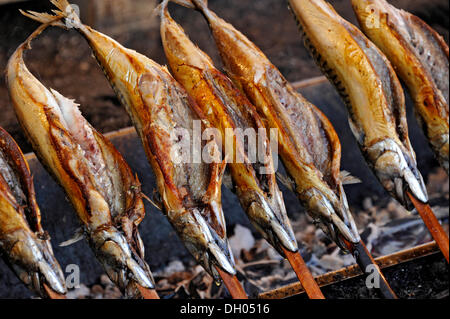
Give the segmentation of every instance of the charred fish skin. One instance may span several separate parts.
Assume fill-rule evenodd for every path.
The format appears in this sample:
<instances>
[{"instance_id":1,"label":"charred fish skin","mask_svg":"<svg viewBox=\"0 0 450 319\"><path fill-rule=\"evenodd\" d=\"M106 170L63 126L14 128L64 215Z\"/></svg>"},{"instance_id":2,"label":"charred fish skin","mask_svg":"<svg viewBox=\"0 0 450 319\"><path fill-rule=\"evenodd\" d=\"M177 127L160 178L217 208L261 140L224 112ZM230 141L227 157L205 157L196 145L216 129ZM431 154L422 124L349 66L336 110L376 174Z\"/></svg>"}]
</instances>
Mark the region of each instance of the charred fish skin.
<instances>
[{"instance_id":1,"label":"charred fish skin","mask_svg":"<svg viewBox=\"0 0 450 319\"><path fill-rule=\"evenodd\" d=\"M154 67L152 71L145 74L141 79L139 84L142 98L147 110L139 113L147 118L147 123L142 132L147 155L157 177L159 191L164 212L195 259L219 282L219 275L214 266L218 266L228 273L235 275L235 268L234 259L226 235L226 228L221 201L221 187L225 164L220 164L219 151L215 140L211 139L202 144L202 148L209 144L211 156L216 158L211 164L201 162L179 161L168 151L175 146L180 137L175 134L179 129L186 130L188 136L193 136L195 121L202 124L202 132L209 128L209 124L204 120L200 110L181 85L174 80L166 69Z\"/></svg>"},{"instance_id":2,"label":"charred fish skin","mask_svg":"<svg viewBox=\"0 0 450 319\"><path fill-rule=\"evenodd\" d=\"M267 124L267 128L274 128L278 130L279 155L294 184L292 188L317 224L335 241L339 244L342 249L347 250L347 246L341 241L341 237L353 243L357 243L360 239L354 220L350 212L340 176L340 170L341 148L339 139L331 123L321 111L293 89L276 67L271 63L261 50L244 35L209 9L205 0L180 1L176 3L190 7L196 7L205 17L208 22L228 74L255 106L260 116Z\"/></svg>"},{"instance_id":3,"label":"charred fish skin","mask_svg":"<svg viewBox=\"0 0 450 319\"><path fill-rule=\"evenodd\" d=\"M289 5L303 33L305 45L323 72L335 86L343 99L349 111L349 124L368 163L381 183L388 192L408 209L413 208L406 194L408 190L419 200L425 204L429 199L421 174L418 170L414 151L411 146L408 135L404 95L399 81L391 64L381 51L354 26L338 15L331 5L322 0L290 0Z\"/></svg>"},{"instance_id":4,"label":"charred fish skin","mask_svg":"<svg viewBox=\"0 0 450 319\"><path fill-rule=\"evenodd\" d=\"M70 199L82 223L84 232L92 249L111 279L124 293L127 297L139 297L131 294L136 284L144 288L153 289L154 285L152 275L148 266L144 260L144 248L137 229L145 214L139 182L121 155L107 139L93 128L82 116L77 105L54 90L48 89L39 82L28 70L23 59L24 51L30 47L30 42L49 25L42 25L11 57L7 67L7 81L12 102L18 119L38 157L63 188Z\"/></svg>"},{"instance_id":5,"label":"charred fish skin","mask_svg":"<svg viewBox=\"0 0 450 319\"><path fill-rule=\"evenodd\" d=\"M65 279L60 266L54 256L49 236L41 226L41 214L36 200L33 180L27 163L22 152L16 143L8 133L0 127L0 252L7 263L23 283L40 296L44 298L50 297L46 291L45 285L55 293L61 295L66 293Z\"/></svg>"},{"instance_id":6,"label":"charred fish skin","mask_svg":"<svg viewBox=\"0 0 450 319\"><path fill-rule=\"evenodd\" d=\"M145 56L134 51L125 48L109 37L83 24L67 1L63 0L55 0L51 2L60 10L55 12L65 23L56 22L52 24L66 29L68 25L82 34L88 42L94 54L118 97L127 110L141 139L149 161L156 176L158 192L160 197L162 209L192 255L216 280L221 280L215 266L218 266L231 275L236 273L233 258L226 234L225 220L223 214L221 202L221 187L224 165L213 161L211 164L179 165L172 158L171 150L175 139L173 128L184 128L190 131L195 120L199 120L203 129L209 125L196 105L181 86L177 83L166 69ZM26 15L41 22L50 21L56 17L34 12ZM215 141L206 141L210 146L214 149ZM193 172L194 177L188 178L186 171Z\"/></svg>"},{"instance_id":7,"label":"charred fish skin","mask_svg":"<svg viewBox=\"0 0 450 319\"><path fill-rule=\"evenodd\" d=\"M287 215L282 194L278 187L271 152L269 139L264 139L264 159L257 159L255 164L249 161L248 144L234 136L231 140L227 141L227 130L239 130L244 131L250 129L254 132L258 132L266 130L254 107L248 100L234 85L231 80L215 68L210 58L192 43L183 30L171 17L167 7L169 1L163 1L160 8L161 24L161 35L166 55L174 77L184 86L189 94L196 100L202 111L215 128L219 130L222 137L222 152L227 153L226 144L232 143L233 153L230 157L229 166L235 192L245 212L256 229L284 256L282 246L294 253L299 249ZM246 160L240 162L238 158ZM258 138L264 138L261 134Z\"/></svg>"},{"instance_id":8,"label":"charred fish skin","mask_svg":"<svg viewBox=\"0 0 450 319\"><path fill-rule=\"evenodd\" d=\"M406 84L414 101L416 114L418 121L421 125L441 165L448 173L449 167L449 56L449 48L441 36L423 21L414 15L394 7L384 0L352 0L352 4L362 30L386 55L395 68L398 74Z\"/></svg>"}]
</instances>

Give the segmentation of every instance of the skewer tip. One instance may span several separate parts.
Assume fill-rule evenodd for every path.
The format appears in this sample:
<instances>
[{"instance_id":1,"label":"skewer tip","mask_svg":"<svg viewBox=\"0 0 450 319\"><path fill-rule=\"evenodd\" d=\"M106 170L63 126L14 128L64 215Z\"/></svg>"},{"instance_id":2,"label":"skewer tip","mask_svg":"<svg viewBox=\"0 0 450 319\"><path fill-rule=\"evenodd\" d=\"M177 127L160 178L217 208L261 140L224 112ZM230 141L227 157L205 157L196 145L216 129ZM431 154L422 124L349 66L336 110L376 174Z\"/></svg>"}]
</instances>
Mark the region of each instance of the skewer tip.
<instances>
[{"instance_id":1,"label":"skewer tip","mask_svg":"<svg viewBox=\"0 0 450 319\"><path fill-rule=\"evenodd\" d=\"M233 299L248 299L248 297L243 288L241 284L235 274L234 276L229 274L221 269L219 268L221 267L216 266L216 270L217 270L224 283Z\"/></svg>"},{"instance_id":2,"label":"skewer tip","mask_svg":"<svg viewBox=\"0 0 450 319\"><path fill-rule=\"evenodd\" d=\"M137 288L139 291L143 299L160 299L160 298L155 289L151 289L145 288L137 284L136 283Z\"/></svg>"},{"instance_id":3,"label":"skewer tip","mask_svg":"<svg viewBox=\"0 0 450 319\"><path fill-rule=\"evenodd\" d=\"M436 217L428 203L424 203L419 200L412 194L408 190L407 194L411 200L432 236L435 241L446 259L447 263L449 263L449 238Z\"/></svg>"}]
</instances>

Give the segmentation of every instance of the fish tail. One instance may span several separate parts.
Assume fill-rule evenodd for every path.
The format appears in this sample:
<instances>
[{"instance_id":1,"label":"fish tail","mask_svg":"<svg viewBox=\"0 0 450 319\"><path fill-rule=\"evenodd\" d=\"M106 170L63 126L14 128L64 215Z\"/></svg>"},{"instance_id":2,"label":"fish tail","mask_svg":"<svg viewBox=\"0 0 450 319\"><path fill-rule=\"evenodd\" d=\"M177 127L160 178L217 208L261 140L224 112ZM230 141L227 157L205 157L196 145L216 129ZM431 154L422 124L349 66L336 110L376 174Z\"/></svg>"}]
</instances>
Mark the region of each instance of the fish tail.
<instances>
[{"instance_id":1,"label":"fish tail","mask_svg":"<svg viewBox=\"0 0 450 319\"><path fill-rule=\"evenodd\" d=\"M208 0L164 0L156 7L155 11L159 14L162 15L162 14L167 7L167 6L170 1L179 5L192 9L197 9L201 11L202 9L207 8L208 4Z\"/></svg>"},{"instance_id":2,"label":"fish tail","mask_svg":"<svg viewBox=\"0 0 450 319\"><path fill-rule=\"evenodd\" d=\"M170 0L164 0L154 9L153 13L157 16L163 17L165 12L168 10L167 7ZM180 5L184 5L182 4L180 3Z\"/></svg>"},{"instance_id":3,"label":"fish tail","mask_svg":"<svg viewBox=\"0 0 450 319\"><path fill-rule=\"evenodd\" d=\"M52 15L45 13L40 13L32 11L25 12L25 11L18 9L23 15L28 17L41 23L42 23L18 48L13 56L20 61L22 59L24 51L31 49L31 42L41 34L47 28L52 25L56 26L65 27L61 21L61 17ZM13 61L12 57L10 61Z\"/></svg>"},{"instance_id":4,"label":"fish tail","mask_svg":"<svg viewBox=\"0 0 450 319\"><path fill-rule=\"evenodd\" d=\"M42 13L31 11L24 11L20 9L19 8L20 13L25 16L45 25L52 25L59 26L61 23L62 25L61 21L62 17L59 16L46 13Z\"/></svg>"},{"instance_id":5,"label":"fish tail","mask_svg":"<svg viewBox=\"0 0 450 319\"><path fill-rule=\"evenodd\" d=\"M21 13L27 17L39 22L43 24L51 25L68 29L71 28L78 28L82 26L82 24L75 7L70 4L67 0L50 0L51 3L56 6L60 10L51 10L55 14L44 13L40 13L32 11L26 11L20 10Z\"/></svg>"},{"instance_id":6,"label":"fish tail","mask_svg":"<svg viewBox=\"0 0 450 319\"><path fill-rule=\"evenodd\" d=\"M171 1L185 7L193 9L197 9L201 10L207 8L208 6L208 0L169 0Z\"/></svg>"},{"instance_id":7,"label":"fish tail","mask_svg":"<svg viewBox=\"0 0 450 319\"><path fill-rule=\"evenodd\" d=\"M50 0L50 2L60 10L63 12L67 11L67 8L72 5L66 0Z\"/></svg>"}]
</instances>

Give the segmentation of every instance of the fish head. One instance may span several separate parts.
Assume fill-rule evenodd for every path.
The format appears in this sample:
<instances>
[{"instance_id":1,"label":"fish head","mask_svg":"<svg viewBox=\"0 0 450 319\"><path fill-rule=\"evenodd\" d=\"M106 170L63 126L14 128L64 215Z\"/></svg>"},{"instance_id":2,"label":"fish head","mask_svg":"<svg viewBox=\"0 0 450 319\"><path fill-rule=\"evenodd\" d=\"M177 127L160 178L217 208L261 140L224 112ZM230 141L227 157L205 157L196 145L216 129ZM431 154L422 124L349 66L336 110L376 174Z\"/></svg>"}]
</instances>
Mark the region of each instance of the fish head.
<instances>
[{"instance_id":1,"label":"fish head","mask_svg":"<svg viewBox=\"0 0 450 319\"><path fill-rule=\"evenodd\" d=\"M343 190L342 184L339 184L339 197L334 193L320 190L316 188L310 189L303 194L303 201L308 204L307 211L318 227L335 242L338 244L341 249L347 252L348 248L347 242L355 244L361 240L351 212L348 205L345 193Z\"/></svg>"},{"instance_id":2,"label":"fish head","mask_svg":"<svg viewBox=\"0 0 450 319\"><path fill-rule=\"evenodd\" d=\"M8 263L20 279L32 290L36 292L43 298L49 297L46 287L59 295L65 295L67 291L63 273L53 254L52 248L49 242L48 236L43 235L39 237L27 231L20 229L7 236L12 244L8 249L8 253L6 259Z\"/></svg>"},{"instance_id":3,"label":"fish head","mask_svg":"<svg viewBox=\"0 0 450 319\"><path fill-rule=\"evenodd\" d=\"M240 196L241 202L247 202L242 207L247 207L246 211L253 225L263 236L280 254L284 256L283 247L292 252L298 251L298 244L290 223L287 217L283 200L280 192L273 192L273 197L269 198L260 194L259 192L249 192Z\"/></svg>"},{"instance_id":4,"label":"fish head","mask_svg":"<svg viewBox=\"0 0 450 319\"><path fill-rule=\"evenodd\" d=\"M220 276L216 268L218 267L231 275L236 275L234 256L226 236L226 230L224 222L219 216L223 216L222 206L212 203L199 207L185 208L183 212L176 217L170 219L186 247L200 265L218 282L220 282Z\"/></svg>"},{"instance_id":5,"label":"fish head","mask_svg":"<svg viewBox=\"0 0 450 319\"><path fill-rule=\"evenodd\" d=\"M128 296L128 291L132 286L132 282L146 289L154 289L154 279L148 266L139 254L131 248L126 238L119 230L112 226L105 226L97 228L98 230L90 232L89 240L94 251L98 259L102 264L111 280ZM138 245L142 245L138 234Z\"/></svg>"},{"instance_id":6,"label":"fish head","mask_svg":"<svg viewBox=\"0 0 450 319\"><path fill-rule=\"evenodd\" d=\"M367 150L367 154L374 165L373 169L377 177L386 190L403 205L408 209L412 209L412 204L407 195L407 191L423 203L428 203L428 198L427 191L422 177L416 166L415 159L411 156L397 143L391 139L386 139L373 145Z\"/></svg>"}]
</instances>

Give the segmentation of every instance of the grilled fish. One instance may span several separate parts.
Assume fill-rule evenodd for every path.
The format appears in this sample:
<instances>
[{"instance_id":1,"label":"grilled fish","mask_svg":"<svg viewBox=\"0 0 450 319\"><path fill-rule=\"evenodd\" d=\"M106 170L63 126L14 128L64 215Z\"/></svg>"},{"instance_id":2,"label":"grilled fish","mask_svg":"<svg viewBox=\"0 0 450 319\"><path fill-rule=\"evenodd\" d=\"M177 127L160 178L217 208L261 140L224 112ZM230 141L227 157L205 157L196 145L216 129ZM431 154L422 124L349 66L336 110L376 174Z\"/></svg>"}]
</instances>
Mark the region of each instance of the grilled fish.
<instances>
[{"instance_id":1,"label":"grilled fish","mask_svg":"<svg viewBox=\"0 0 450 319\"><path fill-rule=\"evenodd\" d=\"M17 275L20 280L32 290L44 298L48 297L53 298L58 295L64 295L66 291L64 276L62 271L53 254L49 236L41 226L41 213L36 201L33 180L27 163L22 152L9 134L0 127L0 250L5 260Z\"/></svg>"},{"instance_id":2,"label":"grilled fish","mask_svg":"<svg viewBox=\"0 0 450 319\"><path fill-rule=\"evenodd\" d=\"M226 234L226 227L221 204L221 186L225 164L215 159L219 154L214 136L202 141L202 145L209 151L210 161L195 160L190 161L179 153L187 148L182 144L194 143L194 139L183 139L184 134L193 137L196 125L201 136L209 126L200 110L181 85L174 80L167 69L141 54L125 48L109 37L83 24L67 1L63 0L52 1L60 10L54 11L63 21L52 24L64 28L71 27L80 32L87 40L117 95L127 110L141 139L149 161L156 176L159 196L159 204L187 248L197 261L219 282L220 278L217 267L231 275L235 275L235 265ZM26 14L32 18L41 22L51 21L54 17L48 14L34 13Z\"/></svg>"},{"instance_id":3,"label":"grilled fish","mask_svg":"<svg viewBox=\"0 0 450 319\"><path fill-rule=\"evenodd\" d=\"M324 0L290 0L289 3L303 33L305 45L323 72L335 86L348 108L350 127L368 164L387 191L408 209L412 207L406 191L411 192L417 199L424 203L428 201L427 192L421 175L417 168L416 158L409 139L403 90L391 64L381 51L354 26L345 20Z\"/></svg>"},{"instance_id":4,"label":"grilled fish","mask_svg":"<svg viewBox=\"0 0 450 319\"><path fill-rule=\"evenodd\" d=\"M291 179L292 188L317 224L334 240L339 244L342 249L347 250L347 246L341 241L341 237L352 243L358 243L360 238L350 211L342 184L340 172L341 146L337 135L332 125L323 113L300 94L294 90L279 71L268 59L261 50L254 45L249 39L231 25L220 18L207 7L207 3L202 0L184 1L176 0L179 4L190 6L194 4L197 9L203 13L208 22L228 74L253 103L256 107L258 112L267 124L267 128L274 128L278 129L279 153L280 157Z\"/></svg>"},{"instance_id":5,"label":"grilled fish","mask_svg":"<svg viewBox=\"0 0 450 319\"><path fill-rule=\"evenodd\" d=\"M41 25L15 52L11 57L7 67L7 81L11 98L19 121L40 160L64 189L75 209L82 224L83 231L89 242L90 246L113 282L122 290L127 297L139 297L143 294L142 289L153 290L154 284L151 272L144 259L144 247L138 231L138 226L144 217L145 213L139 182L121 155L107 139L99 133L85 120L74 101L68 99L56 91L45 87L28 70L23 59L24 51L31 47L29 43L49 25Z\"/></svg>"},{"instance_id":6,"label":"grilled fish","mask_svg":"<svg viewBox=\"0 0 450 319\"><path fill-rule=\"evenodd\" d=\"M387 56L399 75L408 87L415 105L416 116L424 131L441 165L448 173L449 169L449 48L441 36L423 21L410 13L397 9L384 0L352 0L353 7L363 31Z\"/></svg>"},{"instance_id":7,"label":"grilled fish","mask_svg":"<svg viewBox=\"0 0 450 319\"><path fill-rule=\"evenodd\" d=\"M295 253L299 249L287 215L282 194L277 186L274 164L272 159L271 148L264 125L253 106L248 100L234 85L231 80L215 68L212 61L208 56L192 43L181 27L171 17L167 9L168 1L164 1L161 5L161 36L167 58L174 77L184 86L189 94L195 99L207 118L220 132L222 139L222 151L229 159L229 168L232 181L232 189L237 195L241 205L255 228L284 256L283 247ZM259 156L251 158L250 150L257 145L256 139L251 146L251 137L246 140L239 137L238 129L241 132L254 132L260 140L259 144L263 146L259 151Z\"/></svg>"}]
</instances>

